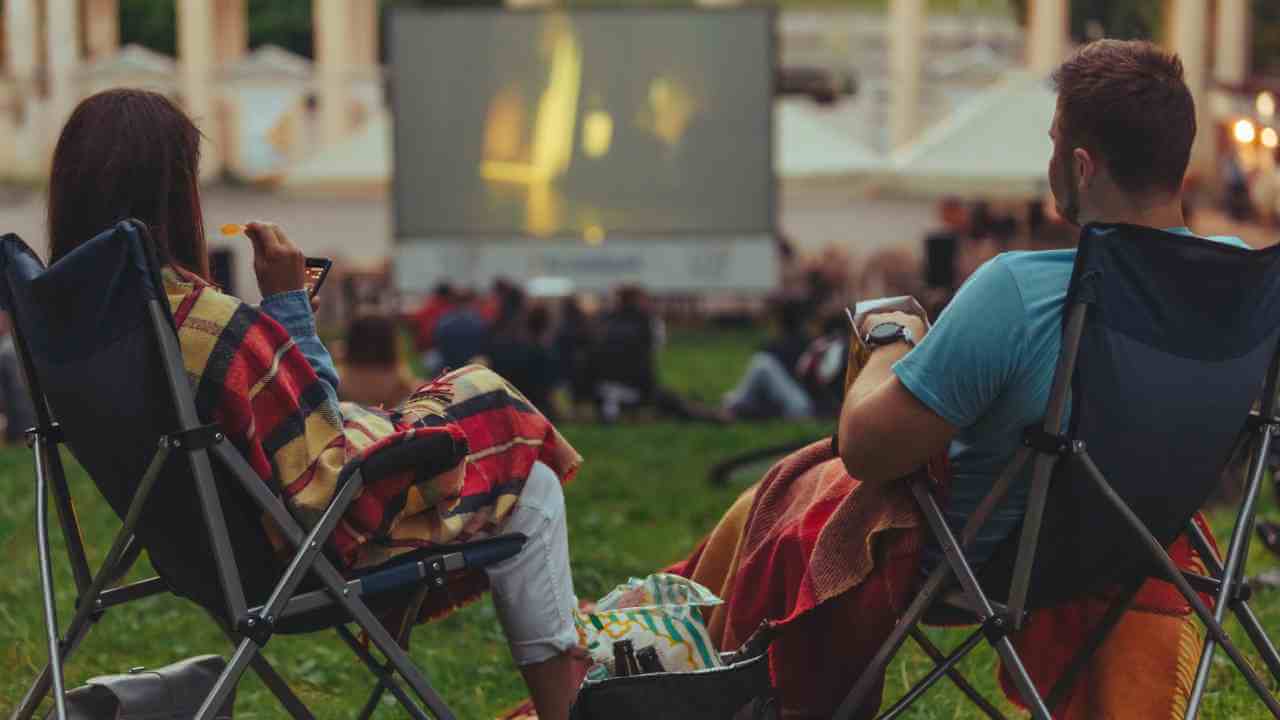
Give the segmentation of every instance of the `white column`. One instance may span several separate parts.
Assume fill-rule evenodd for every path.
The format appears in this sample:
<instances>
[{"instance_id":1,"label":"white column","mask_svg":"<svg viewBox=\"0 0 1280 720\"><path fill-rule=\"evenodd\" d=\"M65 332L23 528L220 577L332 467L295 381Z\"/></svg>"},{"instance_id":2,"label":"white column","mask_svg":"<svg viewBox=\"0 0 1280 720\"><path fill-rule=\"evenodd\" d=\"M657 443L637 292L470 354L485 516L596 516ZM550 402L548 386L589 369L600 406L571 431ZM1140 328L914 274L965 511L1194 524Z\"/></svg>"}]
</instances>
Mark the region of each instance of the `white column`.
<instances>
[{"instance_id":1,"label":"white column","mask_svg":"<svg viewBox=\"0 0 1280 720\"><path fill-rule=\"evenodd\" d=\"M201 175L206 178L215 175L221 168L221 159L218 154L218 146L209 140L217 137L213 87L215 14L212 0L177 0L177 42L179 74L179 83L184 109L205 136L201 149Z\"/></svg>"},{"instance_id":2,"label":"white column","mask_svg":"<svg viewBox=\"0 0 1280 720\"><path fill-rule=\"evenodd\" d=\"M348 22L350 18L349 7L346 0L313 0L314 62L318 91L318 106L320 125L320 146L326 147L342 139L350 129L351 97L349 88L352 52Z\"/></svg>"},{"instance_id":3,"label":"white column","mask_svg":"<svg viewBox=\"0 0 1280 720\"><path fill-rule=\"evenodd\" d=\"M919 120L924 36L926 20L924 0L890 0L888 24L889 36L888 48L889 58L889 123L891 148L897 149L914 138L919 127Z\"/></svg>"},{"instance_id":4,"label":"white column","mask_svg":"<svg viewBox=\"0 0 1280 720\"><path fill-rule=\"evenodd\" d=\"M9 76L17 83L17 94L20 96L28 92L38 64L38 44L37 40L38 22L36 0L4 0L3 5L5 38L4 45L6 55L4 64Z\"/></svg>"},{"instance_id":5,"label":"white column","mask_svg":"<svg viewBox=\"0 0 1280 720\"><path fill-rule=\"evenodd\" d=\"M1026 52L1026 59L1029 70L1035 74L1047 76L1061 63L1064 58L1067 46L1068 26L1068 10L1066 0L1030 0L1029 10Z\"/></svg>"},{"instance_id":6,"label":"white column","mask_svg":"<svg viewBox=\"0 0 1280 720\"><path fill-rule=\"evenodd\" d=\"M246 55L248 46L247 0L215 0L213 15L215 30L212 70L216 73L218 68L238 62ZM242 122L242 107L239 94L234 88L216 87L214 94L214 122L211 128L216 134L214 138L219 146L220 155L223 165L233 171L240 168L240 130Z\"/></svg>"},{"instance_id":7,"label":"white column","mask_svg":"<svg viewBox=\"0 0 1280 720\"><path fill-rule=\"evenodd\" d=\"M1218 83L1235 86L1242 85L1248 77L1251 45L1250 22L1250 0L1217 0L1217 12L1215 26L1215 48L1214 77Z\"/></svg>"},{"instance_id":8,"label":"white column","mask_svg":"<svg viewBox=\"0 0 1280 720\"><path fill-rule=\"evenodd\" d=\"M86 48L89 60L95 60L114 55L119 47L119 0L83 0Z\"/></svg>"},{"instance_id":9,"label":"white column","mask_svg":"<svg viewBox=\"0 0 1280 720\"><path fill-rule=\"evenodd\" d=\"M1212 115L1209 111L1208 83L1209 0L1172 0L1170 18L1171 30L1169 34L1171 49L1179 55L1183 63L1185 80L1196 103L1197 136L1192 152L1189 171L1197 172L1203 177L1211 177L1215 166L1215 137Z\"/></svg>"},{"instance_id":10,"label":"white column","mask_svg":"<svg viewBox=\"0 0 1280 720\"><path fill-rule=\"evenodd\" d=\"M55 140L79 98L76 75L80 60L79 8L76 0L46 0L46 54L45 63L48 82L48 114L44 119L45 128Z\"/></svg>"}]
</instances>

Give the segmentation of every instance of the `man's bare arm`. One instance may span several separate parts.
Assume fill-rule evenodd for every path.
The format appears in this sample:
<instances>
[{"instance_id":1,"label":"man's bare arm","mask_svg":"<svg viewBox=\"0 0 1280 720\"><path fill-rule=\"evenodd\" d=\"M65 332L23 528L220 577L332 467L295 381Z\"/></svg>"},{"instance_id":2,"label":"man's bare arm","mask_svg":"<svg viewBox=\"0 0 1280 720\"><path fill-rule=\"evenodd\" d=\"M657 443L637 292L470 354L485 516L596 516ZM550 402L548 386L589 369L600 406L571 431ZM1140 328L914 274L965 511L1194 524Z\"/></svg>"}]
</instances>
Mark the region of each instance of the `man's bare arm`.
<instances>
[{"instance_id":1,"label":"man's bare arm","mask_svg":"<svg viewBox=\"0 0 1280 720\"><path fill-rule=\"evenodd\" d=\"M906 476L946 449L957 429L921 402L905 388L891 370L892 365L911 349L904 343L900 342L875 349L851 388L842 407L838 430L838 443L840 455L850 475L864 482L888 481ZM924 326L918 319L899 313L868 318L868 327L887 320L898 322L908 327L916 338L923 338Z\"/></svg>"}]
</instances>

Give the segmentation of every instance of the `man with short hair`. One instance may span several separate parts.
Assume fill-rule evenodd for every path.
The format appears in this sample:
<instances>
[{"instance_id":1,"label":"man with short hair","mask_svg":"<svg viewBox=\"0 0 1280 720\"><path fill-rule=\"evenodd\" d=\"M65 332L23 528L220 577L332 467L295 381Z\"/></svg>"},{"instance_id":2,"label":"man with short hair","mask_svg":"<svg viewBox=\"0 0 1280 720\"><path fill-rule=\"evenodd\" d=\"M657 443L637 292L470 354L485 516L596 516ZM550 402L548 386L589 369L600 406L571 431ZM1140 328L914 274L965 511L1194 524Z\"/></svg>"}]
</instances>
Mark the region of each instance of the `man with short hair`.
<instances>
[{"instance_id":1,"label":"man with short hair","mask_svg":"<svg viewBox=\"0 0 1280 720\"><path fill-rule=\"evenodd\" d=\"M945 451L950 460L951 486L945 509L950 526L958 533L1020 445L1022 430L1043 418L1061 343L1062 315L1076 252L1072 250L1003 253L979 268L928 332L919 318L900 313L869 316L861 330L876 348L846 398L839 426L839 453L849 473L863 482L895 481ZM1127 223L1191 236L1182 216L1181 188L1196 131L1195 107L1178 57L1146 42L1105 40L1084 46L1053 74L1059 100L1050 133L1054 148L1047 172L1060 215L1072 223ZM1020 521L1027 502L1029 482L1016 482L1007 499L983 528L967 556L981 564ZM925 550L926 566L940 560L937 548ZM1214 237L1216 241L1247 248L1238 238Z\"/></svg>"},{"instance_id":2,"label":"man with short hair","mask_svg":"<svg viewBox=\"0 0 1280 720\"><path fill-rule=\"evenodd\" d=\"M927 545L924 523L902 478L946 452L951 475L943 503L949 524L959 531L1019 447L1024 428L1042 419L1061 343L1063 308L1075 257L1075 250L1003 253L981 267L964 285L930 331L914 316L892 313L870 317L862 328L874 348L841 407L837 459L828 443L816 443L781 460L756 487L745 492L691 557L669 569L711 588L726 601L709 612L708 628L718 649L736 649L766 620L778 633L770 649L770 665L784 718L829 718L892 631L920 584L922 569L935 568L941 553ZM1075 223L1129 223L1187 235L1178 195L1195 133L1194 106L1177 58L1146 42L1099 41L1080 49L1055 74L1059 95L1048 175L1061 214ZM1190 691L1186 672L1202 647L1195 623L1183 604L1146 591L1098 651L1059 716L1065 719L1178 717ZM1032 613L1028 625L1012 638L1032 679L1045 692L1106 610L1100 604L1077 602ZM972 563L983 564L1020 522L1028 497L1024 476L967 551ZM855 718L874 716L884 675ZM1241 247L1235 238L1214 239Z\"/></svg>"}]
</instances>

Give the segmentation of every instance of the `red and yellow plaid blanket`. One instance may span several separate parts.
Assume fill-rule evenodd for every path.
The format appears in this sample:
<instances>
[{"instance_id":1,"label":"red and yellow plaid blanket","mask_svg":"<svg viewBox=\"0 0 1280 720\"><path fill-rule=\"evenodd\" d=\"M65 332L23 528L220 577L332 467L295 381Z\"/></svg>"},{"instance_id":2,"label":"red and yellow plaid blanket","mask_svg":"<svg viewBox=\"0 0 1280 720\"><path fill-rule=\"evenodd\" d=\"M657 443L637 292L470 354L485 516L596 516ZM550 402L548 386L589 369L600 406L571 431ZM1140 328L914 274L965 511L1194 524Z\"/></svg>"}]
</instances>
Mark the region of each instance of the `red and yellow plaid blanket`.
<instances>
[{"instance_id":1,"label":"red and yellow plaid blanket","mask_svg":"<svg viewBox=\"0 0 1280 720\"><path fill-rule=\"evenodd\" d=\"M190 276L166 269L164 280L188 374L195 388L199 415L217 422L265 482L280 495L302 524L312 526L333 499L342 467L349 462L411 436L444 432L461 441L452 445L467 448L446 471L430 475L414 470L384 477L360 490L330 542L345 569L372 566L419 547L479 539L499 532L536 460L549 465L565 483L574 475L582 459L552 425L512 385L484 367L471 366L447 374L421 387L397 409L372 409L333 400L285 329L260 311ZM424 466L440 467L439 458L424 459ZM484 588L481 583L465 593L469 598Z\"/></svg>"},{"instance_id":2,"label":"red and yellow plaid blanket","mask_svg":"<svg viewBox=\"0 0 1280 720\"><path fill-rule=\"evenodd\" d=\"M707 627L720 650L736 649L764 621L773 623L781 630L770 651L772 670L786 720L830 717L913 599L920 576L920 552L926 539L923 520L904 482L866 485L849 476L826 440L791 454L774 466L760 483L743 494L698 549L686 560L668 569L707 586L727 602L710 610ZM1141 590L1132 609L1119 624L1055 717L1070 720L1101 718L1179 718L1183 714L1201 647L1198 627L1184 599L1169 584L1152 579ZM1063 606L1034 612L1028 625L1011 637L1038 689L1046 696L1078 648L1108 609L1104 600L1080 600ZM1203 563L1183 538L1168 549L1180 568L1203 573ZM859 718L874 717L884 680L883 674L871 701L855 715ZM1021 701L1003 670L1000 681L1005 694L1016 705ZM945 484L946 472L938 462L931 469Z\"/></svg>"}]
</instances>

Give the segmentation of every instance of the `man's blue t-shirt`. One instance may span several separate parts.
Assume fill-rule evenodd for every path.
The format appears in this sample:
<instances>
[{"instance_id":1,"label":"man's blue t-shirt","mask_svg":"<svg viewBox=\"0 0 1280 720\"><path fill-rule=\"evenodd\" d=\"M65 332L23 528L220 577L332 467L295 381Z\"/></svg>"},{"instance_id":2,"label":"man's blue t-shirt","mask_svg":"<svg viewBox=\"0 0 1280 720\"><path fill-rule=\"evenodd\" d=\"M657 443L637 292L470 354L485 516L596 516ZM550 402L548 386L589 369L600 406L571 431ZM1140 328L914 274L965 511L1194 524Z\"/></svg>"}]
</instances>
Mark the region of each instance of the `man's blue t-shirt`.
<instances>
[{"instance_id":1,"label":"man's blue t-shirt","mask_svg":"<svg viewBox=\"0 0 1280 720\"><path fill-rule=\"evenodd\" d=\"M949 447L951 486L945 511L949 525L958 536L965 522L988 493L1021 444L1023 428L1043 420L1054 369L1061 348L1062 312L1076 254L1075 249L1003 253L982 266L964 284L919 345L893 365L893 372L916 398L959 429ZM986 523L966 556L980 565L1021 521L1029 493L1031 463ZM1238 237L1211 237L1218 242L1248 248ZM930 547L925 556L926 567L937 561L938 550ZM1188 228L1172 228L1167 231L1191 235Z\"/></svg>"}]
</instances>

